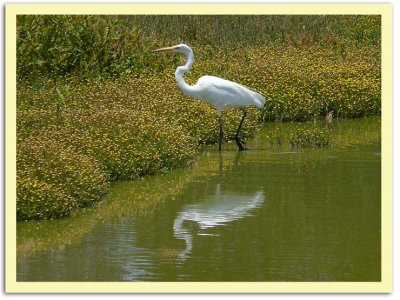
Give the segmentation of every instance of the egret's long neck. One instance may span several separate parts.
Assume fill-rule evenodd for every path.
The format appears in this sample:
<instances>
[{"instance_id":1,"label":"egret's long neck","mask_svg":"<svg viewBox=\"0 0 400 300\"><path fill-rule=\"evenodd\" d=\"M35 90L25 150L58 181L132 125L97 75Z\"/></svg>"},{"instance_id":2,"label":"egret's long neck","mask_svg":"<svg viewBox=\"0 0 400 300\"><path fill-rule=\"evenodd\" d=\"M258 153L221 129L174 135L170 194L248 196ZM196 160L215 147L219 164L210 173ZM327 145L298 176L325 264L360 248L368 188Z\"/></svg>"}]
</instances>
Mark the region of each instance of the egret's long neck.
<instances>
[{"instance_id":1,"label":"egret's long neck","mask_svg":"<svg viewBox=\"0 0 400 300\"><path fill-rule=\"evenodd\" d=\"M183 66L179 66L176 70L175 75L176 81L179 87L183 93L191 97L195 97L197 96L197 92L195 88L194 87L187 84L184 79L184 74L188 72L191 68L194 61L194 55L192 51L190 51L187 55L186 53L186 58L187 60L185 65Z\"/></svg>"}]
</instances>

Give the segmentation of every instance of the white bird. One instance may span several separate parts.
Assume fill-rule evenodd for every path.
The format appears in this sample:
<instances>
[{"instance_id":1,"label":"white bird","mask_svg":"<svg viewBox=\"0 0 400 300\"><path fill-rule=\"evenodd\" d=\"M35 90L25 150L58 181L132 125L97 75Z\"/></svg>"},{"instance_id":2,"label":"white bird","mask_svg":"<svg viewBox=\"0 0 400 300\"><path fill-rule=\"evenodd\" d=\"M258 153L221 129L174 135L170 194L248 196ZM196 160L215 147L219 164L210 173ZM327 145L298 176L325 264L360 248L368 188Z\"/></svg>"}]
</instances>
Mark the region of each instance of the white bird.
<instances>
[{"instance_id":1,"label":"white bird","mask_svg":"<svg viewBox=\"0 0 400 300\"><path fill-rule=\"evenodd\" d=\"M261 109L264 107L265 99L262 95L249 89L244 86L234 82L213 76L202 76L195 85L191 86L186 83L183 77L191 68L194 61L194 55L192 49L185 44L178 44L180 45L153 50L154 52L171 51L181 53L185 55L187 60L185 65L177 67L175 74L176 81L181 91L188 96L199 99L214 106L216 109L218 115L219 127L219 151L221 151L221 146L223 138L222 118L221 117L222 109L229 108L242 108L243 115L236 132L235 139L237 145L240 151L248 150L239 136L240 130L247 112L245 107L253 105Z\"/></svg>"}]
</instances>

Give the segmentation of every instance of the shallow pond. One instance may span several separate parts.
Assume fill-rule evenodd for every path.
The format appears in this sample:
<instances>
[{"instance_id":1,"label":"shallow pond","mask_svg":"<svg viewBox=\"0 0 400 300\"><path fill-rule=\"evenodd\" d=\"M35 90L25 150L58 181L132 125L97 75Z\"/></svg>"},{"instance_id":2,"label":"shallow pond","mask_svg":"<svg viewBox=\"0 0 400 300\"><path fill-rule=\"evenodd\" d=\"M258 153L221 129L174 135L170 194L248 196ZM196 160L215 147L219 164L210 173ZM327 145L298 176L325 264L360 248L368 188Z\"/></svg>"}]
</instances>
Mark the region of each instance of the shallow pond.
<instances>
[{"instance_id":1,"label":"shallow pond","mask_svg":"<svg viewBox=\"0 0 400 300\"><path fill-rule=\"evenodd\" d=\"M222 153L218 153L215 146L205 147L193 168L169 172L134 182L115 182L107 199L93 208L82 210L71 217L61 220L19 223L17 230L17 281L380 281L381 251L381 167L380 118L335 121L331 124L307 125L332 127L333 141L330 147L315 149L294 149L286 145L270 145L266 137L279 126L283 130L290 130L295 124L268 124L248 143L252 150L239 153L232 144L224 145Z\"/></svg>"}]
</instances>

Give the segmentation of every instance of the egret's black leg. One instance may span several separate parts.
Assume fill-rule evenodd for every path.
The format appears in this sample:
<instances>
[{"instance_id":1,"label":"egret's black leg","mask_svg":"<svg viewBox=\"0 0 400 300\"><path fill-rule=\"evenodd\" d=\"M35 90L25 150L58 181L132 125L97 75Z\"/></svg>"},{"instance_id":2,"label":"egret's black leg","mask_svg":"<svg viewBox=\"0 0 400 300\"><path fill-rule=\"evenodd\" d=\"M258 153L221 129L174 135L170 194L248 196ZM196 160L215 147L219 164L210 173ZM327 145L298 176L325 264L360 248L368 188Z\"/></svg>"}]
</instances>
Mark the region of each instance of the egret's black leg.
<instances>
[{"instance_id":1,"label":"egret's black leg","mask_svg":"<svg viewBox=\"0 0 400 300\"><path fill-rule=\"evenodd\" d=\"M224 136L222 125L222 119L220 115L218 121L219 119L219 151L221 151L221 147L223 139L223 134Z\"/></svg>"},{"instance_id":2,"label":"egret's black leg","mask_svg":"<svg viewBox=\"0 0 400 300\"><path fill-rule=\"evenodd\" d=\"M237 145L239 149L239 151L250 150L244 145L245 143L239 136L240 131L245 118L247 114L247 112L244 108L243 111L243 115L236 132L235 139Z\"/></svg>"},{"instance_id":3,"label":"egret's black leg","mask_svg":"<svg viewBox=\"0 0 400 300\"><path fill-rule=\"evenodd\" d=\"M239 133L241 129L242 125L247 114L247 111L244 109L242 110L243 114L242 118L237 129L236 136L237 138L239 135Z\"/></svg>"}]
</instances>

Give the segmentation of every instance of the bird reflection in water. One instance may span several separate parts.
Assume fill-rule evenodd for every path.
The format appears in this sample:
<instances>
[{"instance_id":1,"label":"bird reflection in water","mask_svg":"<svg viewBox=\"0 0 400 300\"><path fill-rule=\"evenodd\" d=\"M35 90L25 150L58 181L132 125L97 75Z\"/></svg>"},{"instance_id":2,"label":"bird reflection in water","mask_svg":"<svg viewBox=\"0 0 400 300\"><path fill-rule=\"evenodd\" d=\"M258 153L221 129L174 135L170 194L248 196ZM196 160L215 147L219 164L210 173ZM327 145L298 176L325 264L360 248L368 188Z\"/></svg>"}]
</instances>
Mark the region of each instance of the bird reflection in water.
<instances>
[{"instance_id":1,"label":"bird reflection in water","mask_svg":"<svg viewBox=\"0 0 400 300\"><path fill-rule=\"evenodd\" d=\"M235 193L231 189L225 192L221 186L221 182L217 182L215 190L215 195L211 195L193 204L186 204L178 213L174 221L173 228L174 237L185 241L186 247L178 255L178 260L185 260L192 251L193 247L193 239L194 235L205 235L218 236L218 234L210 233L209 229L221 226L225 226L229 223L243 218L252 216L255 209L261 207L265 199L264 191L257 191L251 194L245 194ZM220 171L222 168L222 160L220 155Z\"/></svg>"}]
</instances>

